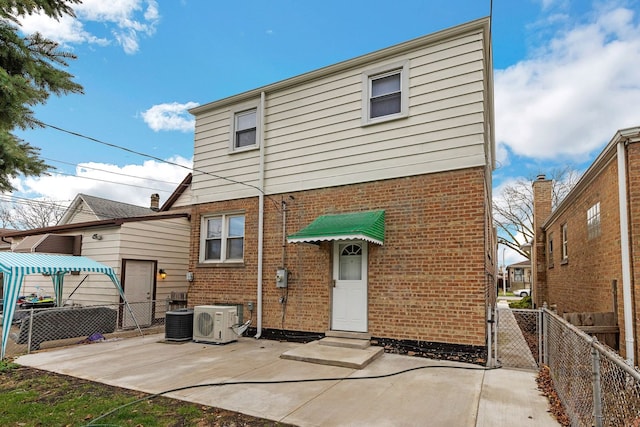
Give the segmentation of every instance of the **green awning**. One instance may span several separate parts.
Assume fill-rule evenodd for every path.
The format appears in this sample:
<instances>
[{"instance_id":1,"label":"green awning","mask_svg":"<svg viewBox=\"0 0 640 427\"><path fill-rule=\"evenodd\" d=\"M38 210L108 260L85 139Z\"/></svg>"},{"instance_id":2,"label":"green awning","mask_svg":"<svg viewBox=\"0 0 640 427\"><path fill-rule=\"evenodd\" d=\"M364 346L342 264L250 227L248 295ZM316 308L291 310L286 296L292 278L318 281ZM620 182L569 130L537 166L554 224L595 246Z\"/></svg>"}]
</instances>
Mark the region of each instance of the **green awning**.
<instances>
[{"instance_id":1,"label":"green awning","mask_svg":"<svg viewBox=\"0 0 640 427\"><path fill-rule=\"evenodd\" d=\"M359 212L329 215L321 215L306 227L294 234L287 236L288 243L309 243L321 241L344 240L363 240L378 244L383 246L384 240L384 232L385 228L384 221L385 210L380 210L376 211Z\"/></svg>"}]
</instances>

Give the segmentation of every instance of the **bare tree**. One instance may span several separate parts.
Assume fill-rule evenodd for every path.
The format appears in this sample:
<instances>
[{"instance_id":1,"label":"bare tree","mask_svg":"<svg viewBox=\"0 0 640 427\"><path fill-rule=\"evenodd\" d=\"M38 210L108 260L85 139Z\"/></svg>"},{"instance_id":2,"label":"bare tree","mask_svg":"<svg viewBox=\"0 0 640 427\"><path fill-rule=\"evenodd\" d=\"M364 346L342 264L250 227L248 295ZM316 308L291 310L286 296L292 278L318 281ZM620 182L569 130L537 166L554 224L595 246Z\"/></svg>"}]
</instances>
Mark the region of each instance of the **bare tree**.
<instances>
[{"instance_id":1,"label":"bare tree","mask_svg":"<svg viewBox=\"0 0 640 427\"><path fill-rule=\"evenodd\" d=\"M531 243L534 237L533 220L533 191L532 184L535 178L522 178L503 187L501 193L494 195L493 206L494 223L498 234L498 243L502 244L529 259L530 253L522 249L523 245ZM580 174L570 165L564 168L552 170L547 178L552 180L552 208L555 209L580 178Z\"/></svg>"},{"instance_id":2,"label":"bare tree","mask_svg":"<svg viewBox=\"0 0 640 427\"><path fill-rule=\"evenodd\" d=\"M66 207L47 199L41 200L33 200L23 199L8 206L2 206L0 209L0 219L4 225L7 225L15 229L24 230L46 227L56 225L64 214Z\"/></svg>"}]
</instances>

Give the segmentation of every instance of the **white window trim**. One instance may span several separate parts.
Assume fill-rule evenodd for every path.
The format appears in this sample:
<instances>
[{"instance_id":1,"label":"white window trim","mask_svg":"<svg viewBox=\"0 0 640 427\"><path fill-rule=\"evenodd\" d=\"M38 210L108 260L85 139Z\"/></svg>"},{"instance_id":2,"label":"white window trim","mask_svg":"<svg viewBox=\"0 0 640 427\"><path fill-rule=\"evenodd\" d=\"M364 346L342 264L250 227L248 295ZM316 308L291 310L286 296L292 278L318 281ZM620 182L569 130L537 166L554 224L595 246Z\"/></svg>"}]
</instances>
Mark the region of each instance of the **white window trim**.
<instances>
[{"instance_id":1,"label":"white window trim","mask_svg":"<svg viewBox=\"0 0 640 427\"><path fill-rule=\"evenodd\" d=\"M372 125L373 124L394 120L408 116L409 92L409 60L391 63L374 69L364 71L362 74L362 126ZM399 113L382 116L374 118L370 118L370 101L371 79L377 76L390 73L398 70L401 74L400 80L401 84L401 109Z\"/></svg>"},{"instance_id":2,"label":"white window trim","mask_svg":"<svg viewBox=\"0 0 640 427\"><path fill-rule=\"evenodd\" d=\"M568 228L566 223L563 223L561 227L562 250L561 252L562 260L564 261L568 260Z\"/></svg>"},{"instance_id":3,"label":"white window trim","mask_svg":"<svg viewBox=\"0 0 640 427\"><path fill-rule=\"evenodd\" d=\"M590 207L587 211L587 236L588 240L590 240L600 236L601 234L601 227L600 220L601 222L600 207L600 202L596 202L595 204Z\"/></svg>"},{"instance_id":4,"label":"white window trim","mask_svg":"<svg viewBox=\"0 0 640 427\"><path fill-rule=\"evenodd\" d=\"M230 110L230 124L229 147L229 152L234 153L255 150L260 148L260 144L262 132L262 114L259 101L254 101L256 102L245 103L235 107ZM256 109L256 143L253 145L242 147L235 147L236 121L236 114L244 112L252 109Z\"/></svg>"},{"instance_id":5,"label":"white window trim","mask_svg":"<svg viewBox=\"0 0 640 427\"><path fill-rule=\"evenodd\" d=\"M243 263L244 261L245 248L244 243L246 239L245 231L246 229L246 223L245 224L245 230L243 230L243 259L226 259L226 244L228 236L228 218L238 216L244 216L246 222L246 214L243 212L227 212L225 213L221 213L204 215L201 217L200 236L199 261L200 263L213 264L224 264ZM207 239L206 235L207 225L207 221L213 218L222 218L221 254L221 259L206 259L206 243Z\"/></svg>"}]
</instances>

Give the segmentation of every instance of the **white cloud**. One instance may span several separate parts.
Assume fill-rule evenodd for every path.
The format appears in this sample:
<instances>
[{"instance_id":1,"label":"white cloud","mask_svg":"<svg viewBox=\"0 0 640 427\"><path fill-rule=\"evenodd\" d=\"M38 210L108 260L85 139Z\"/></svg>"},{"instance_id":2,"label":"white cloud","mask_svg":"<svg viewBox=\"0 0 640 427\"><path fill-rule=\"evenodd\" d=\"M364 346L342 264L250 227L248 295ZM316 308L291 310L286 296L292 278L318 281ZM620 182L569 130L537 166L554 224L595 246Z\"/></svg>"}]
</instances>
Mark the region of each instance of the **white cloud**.
<instances>
[{"instance_id":1,"label":"white cloud","mask_svg":"<svg viewBox=\"0 0 640 427\"><path fill-rule=\"evenodd\" d=\"M192 168L192 160L186 159L179 156L175 156L167 161L186 167L182 167L167 163L149 160L141 164L133 164L120 167L116 165L92 162L82 163L77 166L75 176L55 174L47 176L23 178L12 183L19 189L19 197L39 198L43 197L54 201L71 201L78 193L82 193L117 201L143 206L149 206L151 194L158 193L161 198L160 203L163 204L189 172L188 168Z\"/></svg>"},{"instance_id":2,"label":"white cloud","mask_svg":"<svg viewBox=\"0 0 640 427\"><path fill-rule=\"evenodd\" d=\"M139 49L139 37L153 35L160 18L158 7L156 0L84 0L82 4L73 6L77 19L65 15L58 21L41 14L28 15L20 18L22 30L28 34L38 31L49 39L55 40L64 45L84 43L92 43L100 45L105 45L114 41L121 45L127 54L136 53ZM90 23L96 23L105 24L111 34L99 36L91 33L85 26Z\"/></svg>"},{"instance_id":3,"label":"white cloud","mask_svg":"<svg viewBox=\"0 0 640 427\"><path fill-rule=\"evenodd\" d=\"M188 113L189 109L200 105L194 102L189 102L181 104L175 102L171 103L160 104L153 106L141 114L145 122L153 131L171 131L176 130L184 132L194 131L195 119Z\"/></svg>"},{"instance_id":4,"label":"white cloud","mask_svg":"<svg viewBox=\"0 0 640 427\"><path fill-rule=\"evenodd\" d=\"M622 8L602 12L591 22L561 32L535 55L503 70L495 70L496 129L498 144L507 146L516 154L541 159L564 159L581 160L600 147L620 128L638 125L639 119L633 106L640 104L640 75L635 64L640 63L640 29L631 10ZM504 157L504 151L499 147L499 151Z\"/></svg>"}]
</instances>

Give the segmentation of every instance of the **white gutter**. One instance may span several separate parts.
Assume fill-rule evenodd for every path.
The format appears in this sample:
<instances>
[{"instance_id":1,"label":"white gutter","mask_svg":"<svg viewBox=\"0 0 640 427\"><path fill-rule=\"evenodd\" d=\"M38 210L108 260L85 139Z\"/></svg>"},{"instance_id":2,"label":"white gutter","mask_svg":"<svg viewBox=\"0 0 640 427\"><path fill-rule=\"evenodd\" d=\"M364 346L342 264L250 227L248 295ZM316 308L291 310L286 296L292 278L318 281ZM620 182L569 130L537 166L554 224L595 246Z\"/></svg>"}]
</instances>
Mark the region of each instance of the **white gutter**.
<instances>
[{"instance_id":1,"label":"white gutter","mask_svg":"<svg viewBox=\"0 0 640 427\"><path fill-rule=\"evenodd\" d=\"M631 269L629 239L628 208L626 177L626 158L625 141L620 141L617 145L618 175L619 205L621 253L622 278L623 300L624 326L626 360L629 366L634 366L634 330L632 308L631 285Z\"/></svg>"},{"instance_id":2,"label":"white gutter","mask_svg":"<svg viewBox=\"0 0 640 427\"><path fill-rule=\"evenodd\" d=\"M262 291L263 285L262 281L263 273L263 244L264 222L264 155L265 151L264 146L264 140L265 96L264 90L260 95L260 108L259 159L259 202L258 234L257 263L257 298L256 305L257 310L256 339L260 339L262 332Z\"/></svg>"}]
</instances>

